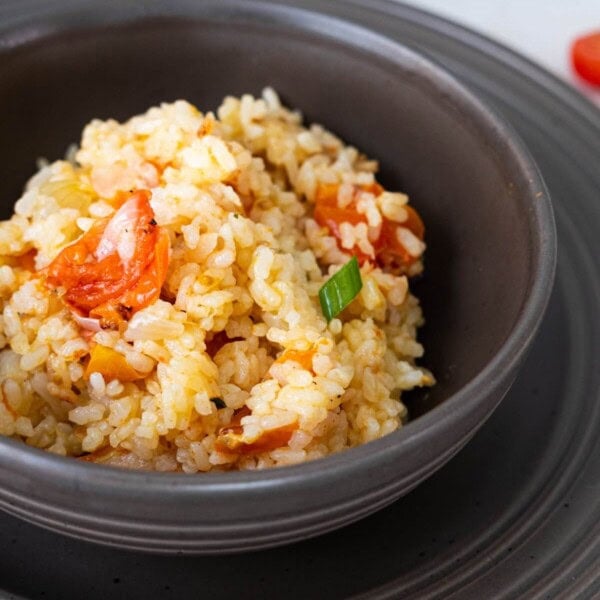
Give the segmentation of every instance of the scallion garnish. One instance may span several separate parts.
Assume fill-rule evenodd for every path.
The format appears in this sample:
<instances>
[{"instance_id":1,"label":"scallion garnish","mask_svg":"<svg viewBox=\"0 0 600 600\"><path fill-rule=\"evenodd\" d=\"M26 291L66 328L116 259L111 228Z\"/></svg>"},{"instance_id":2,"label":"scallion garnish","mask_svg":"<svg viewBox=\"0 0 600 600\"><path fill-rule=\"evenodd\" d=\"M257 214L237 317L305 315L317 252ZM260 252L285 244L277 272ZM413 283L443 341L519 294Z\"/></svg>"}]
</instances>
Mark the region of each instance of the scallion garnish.
<instances>
[{"instance_id":1,"label":"scallion garnish","mask_svg":"<svg viewBox=\"0 0 600 600\"><path fill-rule=\"evenodd\" d=\"M360 291L363 285L357 259L355 256L347 263L322 286L319 291L319 298L323 313L328 322L334 318L351 303Z\"/></svg>"}]
</instances>

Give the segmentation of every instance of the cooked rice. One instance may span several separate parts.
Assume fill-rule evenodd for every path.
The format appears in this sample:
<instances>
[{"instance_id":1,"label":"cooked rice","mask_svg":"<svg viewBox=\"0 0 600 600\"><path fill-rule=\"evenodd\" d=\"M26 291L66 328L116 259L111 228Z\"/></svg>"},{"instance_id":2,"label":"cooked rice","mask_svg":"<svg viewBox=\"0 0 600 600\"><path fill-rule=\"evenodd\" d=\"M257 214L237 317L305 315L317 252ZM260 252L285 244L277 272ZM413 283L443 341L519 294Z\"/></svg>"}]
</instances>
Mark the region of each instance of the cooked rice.
<instances>
[{"instance_id":1,"label":"cooked rice","mask_svg":"<svg viewBox=\"0 0 600 600\"><path fill-rule=\"evenodd\" d=\"M418 301L410 292L407 276L421 271L424 245L408 228L398 228L399 241L417 258L405 273L389 272L368 261L361 268L363 288L352 304L328 324L322 314L317 291L350 257L353 246L368 254L374 251L368 234L386 218L401 223L407 219L405 194L363 192L356 206L367 222L341 225L341 243L310 216L319 184L338 184L338 206L350 204L354 187L373 185L377 165L318 125L303 127L300 113L285 109L273 89L266 89L261 97L226 98L214 116L182 101L155 107L125 123L94 120L84 130L80 148L66 160L42 165L15 206L13 218L0 224L0 433L54 453L125 467L184 472L260 468L304 462L379 438L399 428L408 414L400 398L402 391L433 384L432 374L414 363L424 352L415 335L423 320ZM133 315L124 328L88 334L79 326L61 293L47 288L43 269L97 220L115 212L110 200L119 190L150 188L156 222L170 234L171 258L161 298ZM125 382L94 372L85 376L90 350L97 343L120 353L141 378ZM214 444L235 416L242 416L239 431L248 445L265 439L269 432L288 431L281 444L264 450L225 452ZM274 362L284 351L313 352L309 369L292 360Z\"/></svg>"}]
</instances>

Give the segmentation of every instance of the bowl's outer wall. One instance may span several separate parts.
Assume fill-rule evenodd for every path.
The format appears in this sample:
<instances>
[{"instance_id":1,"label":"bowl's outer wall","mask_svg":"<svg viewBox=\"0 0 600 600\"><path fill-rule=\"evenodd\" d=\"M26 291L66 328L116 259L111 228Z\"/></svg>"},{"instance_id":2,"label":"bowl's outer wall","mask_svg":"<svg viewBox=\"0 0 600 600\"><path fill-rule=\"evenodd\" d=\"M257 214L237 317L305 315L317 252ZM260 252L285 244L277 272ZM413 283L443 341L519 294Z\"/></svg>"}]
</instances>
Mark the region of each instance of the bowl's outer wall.
<instances>
[{"instance_id":1,"label":"bowl's outer wall","mask_svg":"<svg viewBox=\"0 0 600 600\"><path fill-rule=\"evenodd\" d=\"M287 103L302 110L308 121L317 120L381 163L381 180L387 188L406 190L426 222L428 247L425 278L418 284L428 322L422 338L428 351L424 360L440 380L425 403L435 405L466 385L494 356L511 331L531 290L533 265L539 262L539 241L532 233L537 226L531 202L541 184L507 148L506 131L496 131L455 88L410 53L398 52L388 61L386 49L375 48L357 29L352 39L252 21L238 24L232 16L226 27L207 20L150 20L91 32L60 32L37 42L25 43L0 55L0 114L11 116L0 121L0 158L7 167L0 192L4 216L8 215L39 155L56 160L79 136L82 126L94 117L123 119L159 102L185 98L202 108L216 109L224 94L259 93L264 85L273 85ZM143 475L123 472L59 460L34 451L20 452L18 444L0 440L0 504L9 511L52 528L83 537L146 550L212 552L253 548L313 535L359 518L402 495L440 466L470 438L507 391L522 355L490 378L486 391L468 399L454 412L444 411L428 430L411 427L373 444L315 463L262 475L239 475L232 486L226 476L200 478Z\"/></svg>"}]
</instances>

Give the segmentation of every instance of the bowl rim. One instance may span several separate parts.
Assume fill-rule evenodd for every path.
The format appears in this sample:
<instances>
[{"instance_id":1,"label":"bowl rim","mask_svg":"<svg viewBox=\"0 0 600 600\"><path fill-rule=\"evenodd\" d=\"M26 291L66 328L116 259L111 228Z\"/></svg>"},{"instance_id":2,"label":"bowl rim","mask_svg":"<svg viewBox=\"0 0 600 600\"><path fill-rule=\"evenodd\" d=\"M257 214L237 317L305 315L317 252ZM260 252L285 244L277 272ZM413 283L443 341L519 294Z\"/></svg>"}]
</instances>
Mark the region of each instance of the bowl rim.
<instances>
[{"instance_id":1,"label":"bowl rim","mask_svg":"<svg viewBox=\"0 0 600 600\"><path fill-rule=\"evenodd\" d=\"M418 71L421 86L425 83L445 92L452 99L453 107L468 114L471 122L488 137L496 137L495 147L504 156L511 156L520 169L534 207L529 220L533 246L539 250L531 256L530 291L513 326L498 351L470 381L435 407L392 433L372 442L302 464L252 471L209 472L193 474L137 471L78 461L25 445L20 441L0 436L0 467L40 476L45 481L78 481L86 491L102 494L116 485L122 495L139 495L141 485L147 493L175 494L190 493L196 497L237 494L246 490L271 492L275 487L303 485L332 477L339 478L374 467L385 457L389 459L418 449L424 436L451 429L454 423L481 409L480 400L493 389L499 388L523 358L529 348L545 312L553 286L557 252L556 227L549 195L534 160L512 126L435 61L384 35L341 18L298 7L257 0L210 0L204 3L191 3L183 0L170 6L183 9L182 15L148 11L111 22L105 7L88 2L84 28L69 23L68 30L105 28L157 18L173 20L181 16L197 19L226 19L234 22L283 27L316 36L358 49L380 61L384 61L406 70L407 66ZM40 28L34 37L12 37L10 27L0 27L0 38L8 31L10 40L4 47L12 48L10 39L18 40L15 45L35 43L64 29ZM74 6L65 3L64 12L74 11ZM192 15L185 12L193 6L198 12ZM495 404L486 410L485 418L493 411ZM18 22L14 31L18 32L24 26ZM31 27L36 19L30 19L27 25Z\"/></svg>"}]
</instances>

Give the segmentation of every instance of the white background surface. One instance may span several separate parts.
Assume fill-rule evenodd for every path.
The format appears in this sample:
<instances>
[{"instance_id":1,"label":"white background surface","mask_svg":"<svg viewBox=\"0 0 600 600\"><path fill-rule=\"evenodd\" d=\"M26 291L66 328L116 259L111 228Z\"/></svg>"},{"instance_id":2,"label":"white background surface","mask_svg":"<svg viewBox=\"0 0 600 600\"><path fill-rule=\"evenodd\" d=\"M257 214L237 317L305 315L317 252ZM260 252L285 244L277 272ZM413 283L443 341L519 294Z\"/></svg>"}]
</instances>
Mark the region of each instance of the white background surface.
<instances>
[{"instance_id":1,"label":"white background surface","mask_svg":"<svg viewBox=\"0 0 600 600\"><path fill-rule=\"evenodd\" d=\"M578 78L570 64L570 45L576 37L594 30L600 31L600 0L402 0L407 4L420 8L447 18L496 40L524 55L565 80L578 89L600 108L600 88L590 86Z\"/></svg>"}]
</instances>

